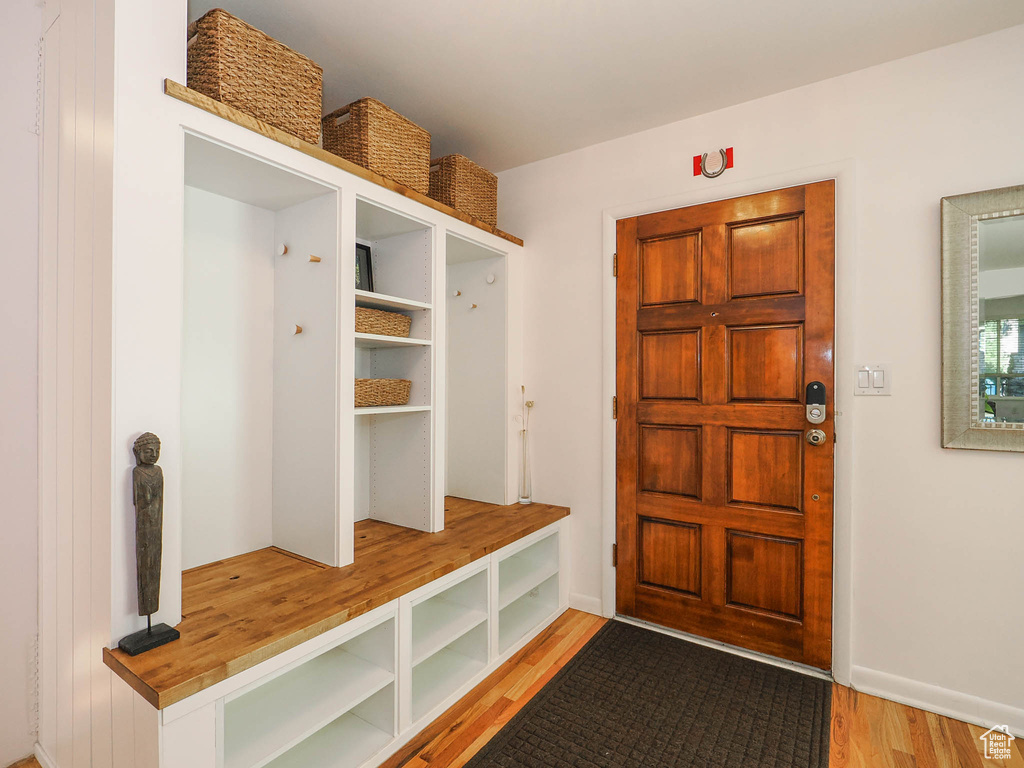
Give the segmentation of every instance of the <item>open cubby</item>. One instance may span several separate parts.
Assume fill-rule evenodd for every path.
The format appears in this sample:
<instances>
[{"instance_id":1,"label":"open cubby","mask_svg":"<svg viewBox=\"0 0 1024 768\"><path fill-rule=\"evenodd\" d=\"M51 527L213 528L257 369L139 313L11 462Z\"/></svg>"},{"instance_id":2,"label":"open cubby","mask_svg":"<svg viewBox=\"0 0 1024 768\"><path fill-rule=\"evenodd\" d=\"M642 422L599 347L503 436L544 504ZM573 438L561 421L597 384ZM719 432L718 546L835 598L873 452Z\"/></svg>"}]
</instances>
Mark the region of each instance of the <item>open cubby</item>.
<instances>
[{"instance_id":1,"label":"open cubby","mask_svg":"<svg viewBox=\"0 0 1024 768\"><path fill-rule=\"evenodd\" d=\"M358 768L392 741L395 735L395 684L392 683L342 715L268 764L268 768Z\"/></svg>"},{"instance_id":2,"label":"open cubby","mask_svg":"<svg viewBox=\"0 0 1024 768\"><path fill-rule=\"evenodd\" d=\"M215 142L185 134L183 296L181 375L181 425L182 569L187 569L273 545L332 566L339 564L339 516L337 486L338 424L338 285L339 197L336 190Z\"/></svg>"},{"instance_id":3,"label":"open cubby","mask_svg":"<svg viewBox=\"0 0 1024 768\"><path fill-rule=\"evenodd\" d=\"M554 533L536 542L501 561L499 565L499 609L504 608L559 571L559 548L558 533Z\"/></svg>"},{"instance_id":4,"label":"open cubby","mask_svg":"<svg viewBox=\"0 0 1024 768\"><path fill-rule=\"evenodd\" d=\"M455 640L488 620L488 590L487 573L482 571L465 580L413 606L412 611L412 665L417 665Z\"/></svg>"},{"instance_id":5,"label":"open cubby","mask_svg":"<svg viewBox=\"0 0 1024 768\"><path fill-rule=\"evenodd\" d=\"M369 732L360 719L360 705L382 692L394 699L395 620L390 619L341 644L302 661L283 673L226 702L224 709L224 768L258 768L269 763L276 765L292 765L291 757L281 762L274 758L299 749L309 739L320 739L321 729L360 729ZM393 730L386 721L365 722L388 734ZM351 710L351 714L339 726L339 719Z\"/></svg>"},{"instance_id":6,"label":"open cubby","mask_svg":"<svg viewBox=\"0 0 1024 768\"><path fill-rule=\"evenodd\" d=\"M415 723L425 717L468 682L488 664L488 627L485 621L462 635L414 666L412 674L412 718Z\"/></svg>"},{"instance_id":7,"label":"open cubby","mask_svg":"<svg viewBox=\"0 0 1024 768\"><path fill-rule=\"evenodd\" d=\"M500 610L498 619L499 637L499 653L503 653L525 637L555 612L559 606L559 592L558 575L557 572Z\"/></svg>"}]
</instances>

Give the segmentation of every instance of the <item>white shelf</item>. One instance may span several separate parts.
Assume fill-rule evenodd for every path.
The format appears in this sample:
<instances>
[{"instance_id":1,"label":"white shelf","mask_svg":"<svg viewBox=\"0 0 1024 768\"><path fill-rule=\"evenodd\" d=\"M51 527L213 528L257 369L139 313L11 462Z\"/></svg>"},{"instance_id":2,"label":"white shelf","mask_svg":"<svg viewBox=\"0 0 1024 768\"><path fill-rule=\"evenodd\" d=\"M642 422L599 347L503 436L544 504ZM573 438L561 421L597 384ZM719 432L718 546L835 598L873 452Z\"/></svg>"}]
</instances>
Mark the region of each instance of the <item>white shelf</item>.
<instances>
[{"instance_id":1,"label":"white shelf","mask_svg":"<svg viewBox=\"0 0 1024 768\"><path fill-rule=\"evenodd\" d=\"M270 764L270 768L355 768L382 749L394 736L350 713L344 715L299 744Z\"/></svg>"},{"instance_id":2,"label":"white shelf","mask_svg":"<svg viewBox=\"0 0 1024 768\"><path fill-rule=\"evenodd\" d=\"M431 411L431 406L427 405L419 406L408 405L404 406L391 406L369 407L356 407L354 410L356 416L365 415L394 414Z\"/></svg>"},{"instance_id":3,"label":"white shelf","mask_svg":"<svg viewBox=\"0 0 1024 768\"><path fill-rule=\"evenodd\" d=\"M502 653L521 639L558 609L557 576L552 576L549 583L543 583L540 594L535 597L528 594L523 595L501 610L499 614L499 652Z\"/></svg>"},{"instance_id":4,"label":"white shelf","mask_svg":"<svg viewBox=\"0 0 1024 768\"><path fill-rule=\"evenodd\" d=\"M394 347L404 347L429 346L433 343L429 340L382 335L361 333L355 333L355 345L357 348L370 349L374 349Z\"/></svg>"},{"instance_id":5,"label":"white shelf","mask_svg":"<svg viewBox=\"0 0 1024 768\"><path fill-rule=\"evenodd\" d=\"M413 720L417 721L427 714L485 667L485 662L465 656L449 648L444 648L413 668Z\"/></svg>"},{"instance_id":6,"label":"white shelf","mask_svg":"<svg viewBox=\"0 0 1024 768\"><path fill-rule=\"evenodd\" d=\"M432 309L431 304L392 296L384 294L356 289L355 294L356 306L373 309L392 310L419 311Z\"/></svg>"},{"instance_id":7,"label":"white shelf","mask_svg":"<svg viewBox=\"0 0 1024 768\"><path fill-rule=\"evenodd\" d=\"M522 557L515 555L501 562L499 576L499 609L503 609L554 575L560 570L558 562L538 566L538 564Z\"/></svg>"},{"instance_id":8,"label":"white shelf","mask_svg":"<svg viewBox=\"0 0 1024 768\"><path fill-rule=\"evenodd\" d=\"M385 687L395 679L394 674L339 648L321 655L227 704L225 708L225 768L258 768L284 752Z\"/></svg>"},{"instance_id":9,"label":"white shelf","mask_svg":"<svg viewBox=\"0 0 1024 768\"><path fill-rule=\"evenodd\" d=\"M487 612L469 608L435 597L415 607L413 618L413 647L412 662L414 666L441 650L447 645L486 621L488 616Z\"/></svg>"}]
</instances>

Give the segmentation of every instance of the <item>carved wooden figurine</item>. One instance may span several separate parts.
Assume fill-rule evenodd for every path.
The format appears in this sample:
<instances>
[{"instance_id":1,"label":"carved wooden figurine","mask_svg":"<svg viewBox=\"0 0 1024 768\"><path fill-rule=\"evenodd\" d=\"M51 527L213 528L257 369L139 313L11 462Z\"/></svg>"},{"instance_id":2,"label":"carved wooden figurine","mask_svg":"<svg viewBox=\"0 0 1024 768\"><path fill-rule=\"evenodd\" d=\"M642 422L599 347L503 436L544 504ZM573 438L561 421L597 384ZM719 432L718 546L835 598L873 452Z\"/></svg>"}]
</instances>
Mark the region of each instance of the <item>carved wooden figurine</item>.
<instances>
[{"instance_id":1,"label":"carved wooden figurine","mask_svg":"<svg viewBox=\"0 0 1024 768\"><path fill-rule=\"evenodd\" d=\"M156 465L160 454L160 440L155 434L147 432L136 439L133 448L137 464L133 471L133 501L136 512L136 550L138 607L139 615L147 617L147 628L123 638L118 647L133 656L179 638L179 632L163 623L152 627L151 617L159 608L162 550L163 494L164 481L162 469Z\"/></svg>"}]
</instances>

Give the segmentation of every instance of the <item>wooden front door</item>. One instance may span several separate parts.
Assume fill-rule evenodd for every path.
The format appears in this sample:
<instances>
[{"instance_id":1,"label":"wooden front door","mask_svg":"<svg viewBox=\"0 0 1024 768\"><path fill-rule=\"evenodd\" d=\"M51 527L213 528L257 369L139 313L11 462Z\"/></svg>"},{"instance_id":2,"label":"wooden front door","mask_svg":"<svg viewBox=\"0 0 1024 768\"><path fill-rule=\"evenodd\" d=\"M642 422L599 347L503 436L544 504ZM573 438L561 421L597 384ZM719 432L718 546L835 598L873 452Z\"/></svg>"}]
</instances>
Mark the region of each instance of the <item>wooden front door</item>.
<instances>
[{"instance_id":1,"label":"wooden front door","mask_svg":"<svg viewBox=\"0 0 1024 768\"><path fill-rule=\"evenodd\" d=\"M833 456L834 181L818 183L620 220L617 229L617 605L618 613L824 669L831 666ZM806 387L814 381L825 385L825 421L810 424L805 407ZM825 439L813 446L806 438L810 429L821 429Z\"/></svg>"}]
</instances>

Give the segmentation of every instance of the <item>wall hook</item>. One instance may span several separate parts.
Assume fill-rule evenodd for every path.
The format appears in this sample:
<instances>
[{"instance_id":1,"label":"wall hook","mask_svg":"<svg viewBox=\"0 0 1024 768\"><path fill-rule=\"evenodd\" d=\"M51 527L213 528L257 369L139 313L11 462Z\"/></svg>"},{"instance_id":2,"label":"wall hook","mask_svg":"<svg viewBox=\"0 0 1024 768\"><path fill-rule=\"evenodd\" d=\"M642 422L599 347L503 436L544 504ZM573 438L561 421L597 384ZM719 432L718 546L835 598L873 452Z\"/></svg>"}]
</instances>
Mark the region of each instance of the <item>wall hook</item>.
<instances>
[{"instance_id":1,"label":"wall hook","mask_svg":"<svg viewBox=\"0 0 1024 768\"><path fill-rule=\"evenodd\" d=\"M288 254L288 246L285 244L280 244L277 248L277 256L283 256Z\"/></svg>"},{"instance_id":2,"label":"wall hook","mask_svg":"<svg viewBox=\"0 0 1024 768\"><path fill-rule=\"evenodd\" d=\"M294 334L297 335L302 333L304 328L300 325L295 325L295 329Z\"/></svg>"},{"instance_id":3,"label":"wall hook","mask_svg":"<svg viewBox=\"0 0 1024 768\"><path fill-rule=\"evenodd\" d=\"M487 275L486 280L487 284L492 284L495 282L496 278L494 274L493 273Z\"/></svg>"},{"instance_id":4,"label":"wall hook","mask_svg":"<svg viewBox=\"0 0 1024 768\"><path fill-rule=\"evenodd\" d=\"M454 291L453 292L453 296L456 297L461 296L462 294L461 290L456 290Z\"/></svg>"},{"instance_id":5,"label":"wall hook","mask_svg":"<svg viewBox=\"0 0 1024 768\"><path fill-rule=\"evenodd\" d=\"M308 260L312 263L319 263L322 261L320 257L314 255L310 255Z\"/></svg>"},{"instance_id":6,"label":"wall hook","mask_svg":"<svg viewBox=\"0 0 1024 768\"><path fill-rule=\"evenodd\" d=\"M471 305L471 309L475 309L479 306L478 305L474 303Z\"/></svg>"}]
</instances>

